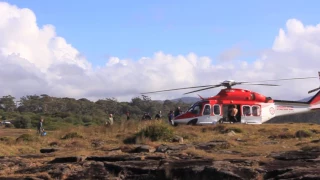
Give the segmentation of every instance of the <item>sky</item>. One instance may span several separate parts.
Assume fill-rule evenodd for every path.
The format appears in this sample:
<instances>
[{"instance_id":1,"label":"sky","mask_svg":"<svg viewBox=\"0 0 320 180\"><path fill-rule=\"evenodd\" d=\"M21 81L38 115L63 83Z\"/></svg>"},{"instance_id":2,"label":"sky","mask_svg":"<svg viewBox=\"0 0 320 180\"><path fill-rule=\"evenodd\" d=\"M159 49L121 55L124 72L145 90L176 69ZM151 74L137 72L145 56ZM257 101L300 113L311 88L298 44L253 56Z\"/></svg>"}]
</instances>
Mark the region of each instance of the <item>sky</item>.
<instances>
[{"instance_id":1,"label":"sky","mask_svg":"<svg viewBox=\"0 0 320 180\"><path fill-rule=\"evenodd\" d=\"M129 101L133 97L139 96L141 92L198 85L215 84L227 79L242 81L254 81L268 79L315 76L320 69L320 24L320 13L316 10L320 2L314 0L307 3L298 0L284 1L264 0L259 1L247 0L239 2L227 0L222 1L160 0L148 1L144 0L130 1L100 1L96 0L79 2L74 0L66 1L58 0L52 1L34 0L30 1L10 0L0 3L0 47L0 96L10 94L16 97L32 94L46 94L61 97L87 98L93 100L114 97L122 101ZM308 96L307 91L320 85L317 79L300 81L278 82L281 87L238 87L256 91L270 97L285 99L300 99ZM152 99L170 99L183 96L184 90L150 95ZM220 89L199 92L202 97L211 96L218 93Z\"/></svg>"}]
</instances>

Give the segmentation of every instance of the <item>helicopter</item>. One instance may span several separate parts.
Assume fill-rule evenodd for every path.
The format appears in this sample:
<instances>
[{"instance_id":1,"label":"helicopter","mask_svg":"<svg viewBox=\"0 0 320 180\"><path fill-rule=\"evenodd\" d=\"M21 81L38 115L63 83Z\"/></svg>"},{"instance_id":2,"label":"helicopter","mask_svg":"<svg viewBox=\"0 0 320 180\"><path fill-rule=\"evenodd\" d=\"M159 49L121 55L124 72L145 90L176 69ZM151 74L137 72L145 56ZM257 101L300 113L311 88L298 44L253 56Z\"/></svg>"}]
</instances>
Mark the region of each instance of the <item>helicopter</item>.
<instances>
[{"instance_id":1,"label":"helicopter","mask_svg":"<svg viewBox=\"0 0 320 180\"><path fill-rule=\"evenodd\" d=\"M234 88L232 86L243 85L280 86L277 84L262 83L264 82L275 81L298 80L314 78L319 78L317 77L302 77L298 78L280 79L249 82L240 82L232 80L226 80L218 84L188 87L140 93L143 94L156 93L168 91L173 91L177 90L198 88L199 89L183 94L188 94L210 89L220 87L226 87L221 89L219 93L212 97L204 98L198 95L201 100L195 103L185 112L173 118L170 123L171 125L175 126L179 124L196 125L206 124L229 123L260 124L262 124L270 120L275 117L309 112L315 110L320 110L320 87L311 90L307 93L312 93L318 91L310 100L306 102L302 101L276 100L256 92L244 89ZM230 108L237 108L237 113L235 118L230 118ZM320 70L318 74L320 81ZM231 119L236 119L236 121L231 121Z\"/></svg>"}]
</instances>

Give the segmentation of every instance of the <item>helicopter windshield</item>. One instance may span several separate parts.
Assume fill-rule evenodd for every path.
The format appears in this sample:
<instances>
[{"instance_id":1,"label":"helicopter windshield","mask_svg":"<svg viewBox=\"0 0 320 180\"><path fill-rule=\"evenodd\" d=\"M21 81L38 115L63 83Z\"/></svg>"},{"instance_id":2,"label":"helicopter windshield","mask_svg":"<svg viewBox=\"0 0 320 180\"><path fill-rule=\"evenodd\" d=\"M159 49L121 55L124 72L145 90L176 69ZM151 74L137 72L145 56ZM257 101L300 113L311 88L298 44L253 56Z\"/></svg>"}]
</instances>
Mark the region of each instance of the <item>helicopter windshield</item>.
<instances>
[{"instance_id":1,"label":"helicopter windshield","mask_svg":"<svg viewBox=\"0 0 320 180\"><path fill-rule=\"evenodd\" d=\"M198 102L197 102L193 104L192 104L187 111L187 112L191 112L193 110L194 106L198 104Z\"/></svg>"},{"instance_id":2,"label":"helicopter windshield","mask_svg":"<svg viewBox=\"0 0 320 180\"><path fill-rule=\"evenodd\" d=\"M194 114L200 114L202 108L202 104L200 103L196 103L190 107L187 112L190 112Z\"/></svg>"}]
</instances>

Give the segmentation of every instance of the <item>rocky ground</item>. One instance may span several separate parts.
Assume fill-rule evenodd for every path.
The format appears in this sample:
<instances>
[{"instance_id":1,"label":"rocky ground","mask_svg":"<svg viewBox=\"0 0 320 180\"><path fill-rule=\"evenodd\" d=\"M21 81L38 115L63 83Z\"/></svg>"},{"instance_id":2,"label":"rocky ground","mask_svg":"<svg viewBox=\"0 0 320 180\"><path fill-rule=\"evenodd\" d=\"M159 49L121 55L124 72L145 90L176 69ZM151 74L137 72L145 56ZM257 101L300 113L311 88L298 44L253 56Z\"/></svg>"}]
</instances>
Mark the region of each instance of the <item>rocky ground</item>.
<instances>
[{"instance_id":1,"label":"rocky ground","mask_svg":"<svg viewBox=\"0 0 320 180\"><path fill-rule=\"evenodd\" d=\"M185 144L181 143L174 145L162 145L158 146L142 145L122 146L118 148L109 149L105 149L105 155L95 156L64 156L56 153L64 150L56 148L41 149L39 154L35 155L25 155L17 157L0 157L0 179L106 179L126 179L130 180L139 179L164 179L189 180L222 179L236 180L261 179L320 179L320 140L312 140L313 146L304 146L300 150L270 153L261 160L261 154L250 153L245 154L237 151L228 151L229 144L227 141L218 140L202 143ZM184 153L186 149L202 150L223 156L228 154L237 155L238 158L206 158L188 153Z\"/></svg>"}]
</instances>

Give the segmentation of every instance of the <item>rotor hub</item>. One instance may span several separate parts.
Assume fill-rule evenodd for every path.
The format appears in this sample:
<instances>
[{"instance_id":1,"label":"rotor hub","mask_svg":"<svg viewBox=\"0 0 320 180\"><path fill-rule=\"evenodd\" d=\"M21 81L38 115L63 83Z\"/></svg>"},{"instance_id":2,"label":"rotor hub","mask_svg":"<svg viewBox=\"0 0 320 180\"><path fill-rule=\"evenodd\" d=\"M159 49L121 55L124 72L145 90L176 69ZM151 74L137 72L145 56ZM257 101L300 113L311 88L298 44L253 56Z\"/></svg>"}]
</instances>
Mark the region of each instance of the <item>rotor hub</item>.
<instances>
[{"instance_id":1,"label":"rotor hub","mask_svg":"<svg viewBox=\"0 0 320 180\"><path fill-rule=\"evenodd\" d=\"M227 87L228 88L232 88L230 87L236 84L234 80L226 80L222 82L221 85Z\"/></svg>"}]
</instances>

